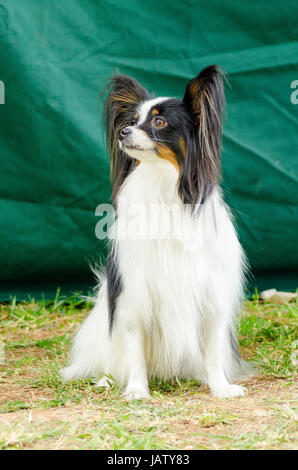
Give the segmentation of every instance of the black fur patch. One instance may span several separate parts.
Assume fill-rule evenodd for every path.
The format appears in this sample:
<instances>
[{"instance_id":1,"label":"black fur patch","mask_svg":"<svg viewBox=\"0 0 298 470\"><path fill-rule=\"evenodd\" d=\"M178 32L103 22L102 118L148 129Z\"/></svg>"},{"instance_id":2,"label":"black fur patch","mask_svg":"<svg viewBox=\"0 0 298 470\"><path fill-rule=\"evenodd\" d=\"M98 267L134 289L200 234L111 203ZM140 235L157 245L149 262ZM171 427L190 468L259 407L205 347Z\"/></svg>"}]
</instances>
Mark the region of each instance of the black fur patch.
<instances>
[{"instance_id":1,"label":"black fur patch","mask_svg":"<svg viewBox=\"0 0 298 470\"><path fill-rule=\"evenodd\" d=\"M117 299L121 293L123 288L121 276L118 269L117 257L116 257L113 249L111 252L107 260L106 267L107 288L108 298L109 323L109 330L111 334L113 325L115 313Z\"/></svg>"}]
</instances>

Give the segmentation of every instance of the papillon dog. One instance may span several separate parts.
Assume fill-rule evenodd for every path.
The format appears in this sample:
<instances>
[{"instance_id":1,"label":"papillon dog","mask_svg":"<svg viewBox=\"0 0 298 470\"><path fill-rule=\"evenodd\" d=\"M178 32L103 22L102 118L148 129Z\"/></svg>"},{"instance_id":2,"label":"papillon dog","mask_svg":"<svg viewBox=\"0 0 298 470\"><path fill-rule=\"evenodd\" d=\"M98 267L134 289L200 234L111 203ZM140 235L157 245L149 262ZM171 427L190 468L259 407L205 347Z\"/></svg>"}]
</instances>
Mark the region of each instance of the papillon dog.
<instances>
[{"instance_id":1,"label":"papillon dog","mask_svg":"<svg viewBox=\"0 0 298 470\"><path fill-rule=\"evenodd\" d=\"M169 379L194 379L208 385L213 396L221 398L239 397L244 394L244 387L235 383L251 374L250 367L239 355L235 331L235 321L241 308L245 275L246 261L233 224L232 217L219 189L222 117L225 100L222 69L213 65L204 69L187 84L183 99L168 97L153 97L133 78L119 74L108 81L104 115L111 166L112 196L116 213L115 221L109 232L110 252L105 269L101 274L95 306L77 333L73 343L70 365L62 371L65 380L92 377L99 379L98 386L108 386L111 376L119 383L128 399L150 398L148 382L152 378ZM139 231L130 228L139 226Z\"/></svg>"}]
</instances>

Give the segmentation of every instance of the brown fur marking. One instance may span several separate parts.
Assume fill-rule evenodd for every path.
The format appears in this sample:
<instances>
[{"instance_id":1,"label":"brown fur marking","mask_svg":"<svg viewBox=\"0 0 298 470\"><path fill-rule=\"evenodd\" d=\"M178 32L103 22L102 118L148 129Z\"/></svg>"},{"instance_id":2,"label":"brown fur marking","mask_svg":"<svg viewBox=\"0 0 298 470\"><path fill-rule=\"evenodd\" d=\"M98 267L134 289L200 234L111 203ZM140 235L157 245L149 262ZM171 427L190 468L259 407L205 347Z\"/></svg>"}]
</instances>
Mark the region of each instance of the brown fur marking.
<instances>
[{"instance_id":1,"label":"brown fur marking","mask_svg":"<svg viewBox=\"0 0 298 470\"><path fill-rule=\"evenodd\" d=\"M163 144L160 144L160 143L156 146L158 153L159 157L163 159L168 160L176 169L179 173L180 170L176 155L170 148Z\"/></svg>"}]
</instances>

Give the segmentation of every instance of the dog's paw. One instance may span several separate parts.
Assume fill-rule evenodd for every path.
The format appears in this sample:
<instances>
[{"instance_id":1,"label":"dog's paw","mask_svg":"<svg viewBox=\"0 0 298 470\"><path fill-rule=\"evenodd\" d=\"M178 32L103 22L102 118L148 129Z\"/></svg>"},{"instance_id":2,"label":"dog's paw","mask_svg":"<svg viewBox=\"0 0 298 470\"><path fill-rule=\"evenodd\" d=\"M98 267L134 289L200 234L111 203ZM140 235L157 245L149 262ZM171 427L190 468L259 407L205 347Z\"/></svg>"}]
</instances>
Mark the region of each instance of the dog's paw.
<instances>
[{"instance_id":1,"label":"dog's paw","mask_svg":"<svg viewBox=\"0 0 298 470\"><path fill-rule=\"evenodd\" d=\"M96 383L96 387L107 388L111 388L112 380L105 376L104 376Z\"/></svg>"},{"instance_id":2,"label":"dog's paw","mask_svg":"<svg viewBox=\"0 0 298 470\"><path fill-rule=\"evenodd\" d=\"M245 388L242 386L229 384L219 388L214 388L212 391L212 396L216 398L229 398L240 397L245 395Z\"/></svg>"},{"instance_id":3,"label":"dog's paw","mask_svg":"<svg viewBox=\"0 0 298 470\"><path fill-rule=\"evenodd\" d=\"M130 401L142 399L150 399L151 397L147 389L140 388L136 388L130 389L132 388L127 388L123 395L128 401Z\"/></svg>"},{"instance_id":4,"label":"dog's paw","mask_svg":"<svg viewBox=\"0 0 298 470\"><path fill-rule=\"evenodd\" d=\"M68 367L61 369L60 368L60 373L62 377L63 382L67 382L72 380L76 378L78 378L77 377L72 366L68 366Z\"/></svg>"}]
</instances>

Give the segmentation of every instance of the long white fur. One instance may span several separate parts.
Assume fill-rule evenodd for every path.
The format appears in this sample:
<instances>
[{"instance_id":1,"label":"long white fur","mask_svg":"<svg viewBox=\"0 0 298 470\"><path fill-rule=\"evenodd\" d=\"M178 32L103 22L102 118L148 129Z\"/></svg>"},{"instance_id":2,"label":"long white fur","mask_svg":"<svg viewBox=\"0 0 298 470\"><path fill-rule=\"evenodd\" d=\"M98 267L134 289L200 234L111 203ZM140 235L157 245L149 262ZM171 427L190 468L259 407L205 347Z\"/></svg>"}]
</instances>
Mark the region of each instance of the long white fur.
<instances>
[{"instance_id":1,"label":"long white fur","mask_svg":"<svg viewBox=\"0 0 298 470\"><path fill-rule=\"evenodd\" d=\"M223 201L219 188L215 188L200 209L199 217L195 217L188 208L183 206L177 191L178 172L169 161L161 159L150 150L130 150L133 157L136 151L141 162L125 180L118 197L118 218L111 232L117 234L117 224L128 224L127 216L130 207L137 202L147 208L153 204L161 205L165 208L178 207L179 224L189 231L187 239L140 239L118 238L115 243L119 271L122 277L123 289L118 299L112 331L109 335L109 322L106 279L102 274L96 304L88 317L83 323L74 340L70 366L63 370L64 380L111 375L125 388L125 395L130 399L149 397L148 380L154 377L196 379L208 384L213 395L220 398L244 395L244 387L232 384L238 377L239 368L231 347L230 334L242 300L244 274L244 256L227 207ZM194 236L195 244L190 246L189 241Z\"/></svg>"}]
</instances>

